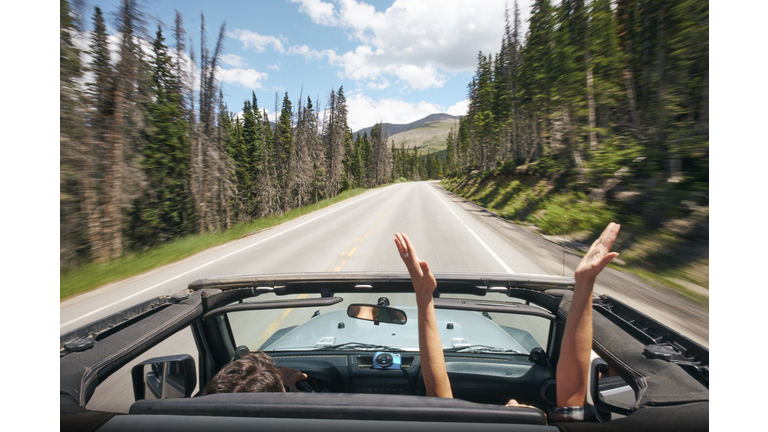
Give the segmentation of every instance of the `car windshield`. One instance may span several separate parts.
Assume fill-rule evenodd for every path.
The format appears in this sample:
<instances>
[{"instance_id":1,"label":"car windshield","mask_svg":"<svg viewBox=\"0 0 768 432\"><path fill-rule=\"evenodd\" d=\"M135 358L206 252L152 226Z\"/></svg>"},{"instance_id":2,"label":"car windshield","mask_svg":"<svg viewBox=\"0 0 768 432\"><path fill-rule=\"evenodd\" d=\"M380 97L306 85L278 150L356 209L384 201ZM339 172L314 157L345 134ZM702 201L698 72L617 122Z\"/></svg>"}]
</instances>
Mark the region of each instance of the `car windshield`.
<instances>
[{"instance_id":1,"label":"car windshield","mask_svg":"<svg viewBox=\"0 0 768 432\"><path fill-rule=\"evenodd\" d=\"M231 312L227 314L236 344L245 346L252 351L260 350L267 352L320 350L399 351L419 351L415 294L394 293L390 294L345 293L334 296L343 298L342 302L330 306ZM526 315L458 310L436 309L436 317L440 331L442 348L447 352L461 352L505 354L528 354L535 346L546 349L550 330L550 321L544 318ZM377 323L360 319L350 318L347 314L347 307L351 304L365 304L376 305L384 297L390 306L404 311L407 316L406 324ZM444 298L462 298L502 303L519 302L525 301L510 298L503 294L491 293L482 298L469 295L445 295ZM278 296L270 293L245 301L256 302L295 299L319 298L320 294L309 294Z\"/></svg>"}]
</instances>

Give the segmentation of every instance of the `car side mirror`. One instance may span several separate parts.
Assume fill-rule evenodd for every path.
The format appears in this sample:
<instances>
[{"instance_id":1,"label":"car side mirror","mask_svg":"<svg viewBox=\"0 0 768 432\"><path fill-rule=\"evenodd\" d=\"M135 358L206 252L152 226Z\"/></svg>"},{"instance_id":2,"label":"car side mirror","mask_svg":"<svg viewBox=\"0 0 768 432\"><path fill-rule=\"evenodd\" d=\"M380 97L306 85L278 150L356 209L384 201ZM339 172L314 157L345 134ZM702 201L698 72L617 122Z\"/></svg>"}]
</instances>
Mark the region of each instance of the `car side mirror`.
<instances>
[{"instance_id":1,"label":"car side mirror","mask_svg":"<svg viewBox=\"0 0 768 432\"><path fill-rule=\"evenodd\" d=\"M616 374L612 374L608 364L603 360L598 357L591 362L590 385L590 390L588 396L588 402L595 406L596 414L606 421L610 420L610 413L615 412L623 415L627 415L635 401L635 392L624 379Z\"/></svg>"},{"instance_id":2,"label":"car side mirror","mask_svg":"<svg viewBox=\"0 0 768 432\"><path fill-rule=\"evenodd\" d=\"M149 359L133 367L131 373L135 400L150 399L160 399L190 397L197 384L195 362L189 354L183 354Z\"/></svg>"},{"instance_id":3,"label":"car side mirror","mask_svg":"<svg viewBox=\"0 0 768 432\"><path fill-rule=\"evenodd\" d=\"M386 306L378 306L362 304L351 304L348 308L347 312L349 317L363 320L372 321L377 325L381 322L392 324L404 325L407 321L407 317L405 312L399 309Z\"/></svg>"}]
</instances>

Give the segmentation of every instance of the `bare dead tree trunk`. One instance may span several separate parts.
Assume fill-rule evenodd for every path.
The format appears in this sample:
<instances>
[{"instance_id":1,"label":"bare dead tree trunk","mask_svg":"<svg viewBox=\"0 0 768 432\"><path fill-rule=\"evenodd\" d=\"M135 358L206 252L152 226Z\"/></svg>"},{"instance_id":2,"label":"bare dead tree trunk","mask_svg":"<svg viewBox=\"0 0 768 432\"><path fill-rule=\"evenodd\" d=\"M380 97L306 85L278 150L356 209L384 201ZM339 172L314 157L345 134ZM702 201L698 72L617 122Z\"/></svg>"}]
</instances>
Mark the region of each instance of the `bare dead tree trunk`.
<instances>
[{"instance_id":1,"label":"bare dead tree trunk","mask_svg":"<svg viewBox=\"0 0 768 432\"><path fill-rule=\"evenodd\" d=\"M87 169L81 178L81 182L83 201L82 207L87 219L88 237L88 241L91 255L96 263L106 262L106 256L103 251L104 245L102 241L102 236L101 215L98 208L98 193L93 171Z\"/></svg>"},{"instance_id":2,"label":"bare dead tree trunk","mask_svg":"<svg viewBox=\"0 0 768 432\"><path fill-rule=\"evenodd\" d=\"M591 64L591 57L589 52L587 51L586 55L587 69L586 73L587 83L589 125L590 131L589 130L590 151L594 153L597 149L597 143L596 134L594 130L596 127L595 102L594 95L593 70Z\"/></svg>"},{"instance_id":3,"label":"bare dead tree trunk","mask_svg":"<svg viewBox=\"0 0 768 432\"><path fill-rule=\"evenodd\" d=\"M538 141L537 143L538 137L536 127L537 120L534 113L531 113L531 130L530 147L529 152L525 160L525 165L528 165L532 160L536 153L536 150L538 146Z\"/></svg>"},{"instance_id":4,"label":"bare dead tree trunk","mask_svg":"<svg viewBox=\"0 0 768 432\"><path fill-rule=\"evenodd\" d=\"M699 123L700 125L699 127L700 133L704 134L708 136L709 106L709 94L708 90L709 84L709 70L706 70L704 75L702 95L702 105L701 118Z\"/></svg>"},{"instance_id":5,"label":"bare dead tree trunk","mask_svg":"<svg viewBox=\"0 0 768 432\"><path fill-rule=\"evenodd\" d=\"M570 121L570 107L566 105L563 108L563 117L568 143L572 150L576 166L579 173L579 181L581 182L585 181L585 175L587 170L583 162L583 157L580 144L576 141L573 127Z\"/></svg>"},{"instance_id":6,"label":"bare dead tree trunk","mask_svg":"<svg viewBox=\"0 0 768 432\"><path fill-rule=\"evenodd\" d=\"M625 44L625 53L624 57L625 63L625 68L622 75L622 80L626 88L628 100L630 107L630 114L633 134L637 137L640 136L638 112L636 104L636 98L634 90L635 85L631 62L633 55L633 49L631 37L627 37ZM617 8L620 19L619 33L623 35L629 33L631 26L632 19L631 14L631 8L626 4L620 2Z\"/></svg>"},{"instance_id":7,"label":"bare dead tree trunk","mask_svg":"<svg viewBox=\"0 0 768 432\"><path fill-rule=\"evenodd\" d=\"M104 222L102 226L104 245L102 249L103 253L97 256L97 261L104 261L114 258L119 257L122 251L121 218L123 156L123 112L124 106L125 82L131 79L132 74L130 69L129 60L130 53L129 44L126 40L132 36L124 31L121 52L121 57L114 97L114 104L113 121L107 133L106 169L104 183Z\"/></svg>"}]
</instances>

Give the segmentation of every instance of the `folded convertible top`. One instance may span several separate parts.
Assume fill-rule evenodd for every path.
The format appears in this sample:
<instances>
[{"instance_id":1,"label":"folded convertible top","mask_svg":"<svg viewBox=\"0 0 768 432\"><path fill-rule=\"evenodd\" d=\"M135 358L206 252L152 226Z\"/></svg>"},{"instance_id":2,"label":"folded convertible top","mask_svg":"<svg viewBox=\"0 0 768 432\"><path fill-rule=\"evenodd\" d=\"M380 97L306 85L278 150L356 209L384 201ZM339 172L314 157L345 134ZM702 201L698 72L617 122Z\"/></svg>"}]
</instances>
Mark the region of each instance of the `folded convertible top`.
<instances>
[{"instance_id":1,"label":"folded convertible top","mask_svg":"<svg viewBox=\"0 0 768 432\"><path fill-rule=\"evenodd\" d=\"M447 422L524 424L547 425L546 416L541 410L534 408L480 404L461 400L418 396L395 395L329 393L232 393L208 395L191 398L140 400L131 405L130 414L142 414L198 416L260 417L330 419L367 420L434 421Z\"/></svg>"}]
</instances>

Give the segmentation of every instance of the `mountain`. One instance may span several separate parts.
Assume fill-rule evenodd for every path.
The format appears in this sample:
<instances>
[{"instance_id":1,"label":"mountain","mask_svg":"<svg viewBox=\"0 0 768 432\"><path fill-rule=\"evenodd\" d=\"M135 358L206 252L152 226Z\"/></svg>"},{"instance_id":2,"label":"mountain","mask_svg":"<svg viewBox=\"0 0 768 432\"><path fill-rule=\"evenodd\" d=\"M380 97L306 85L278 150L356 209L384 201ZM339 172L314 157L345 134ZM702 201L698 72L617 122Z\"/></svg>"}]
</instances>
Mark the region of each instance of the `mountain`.
<instances>
[{"instance_id":1,"label":"mountain","mask_svg":"<svg viewBox=\"0 0 768 432\"><path fill-rule=\"evenodd\" d=\"M428 127L437 123L449 123L452 125L454 122L459 120L461 116L455 116L444 113L440 113L436 114L432 114L414 122L407 124L400 124L382 123L384 130L388 131L390 139L401 133L417 129ZM371 126L352 133L355 140L359 134L367 133L369 136L373 126ZM447 135L447 129L444 134Z\"/></svg>"}]
</instances>

